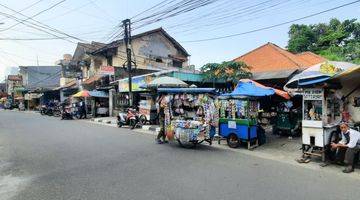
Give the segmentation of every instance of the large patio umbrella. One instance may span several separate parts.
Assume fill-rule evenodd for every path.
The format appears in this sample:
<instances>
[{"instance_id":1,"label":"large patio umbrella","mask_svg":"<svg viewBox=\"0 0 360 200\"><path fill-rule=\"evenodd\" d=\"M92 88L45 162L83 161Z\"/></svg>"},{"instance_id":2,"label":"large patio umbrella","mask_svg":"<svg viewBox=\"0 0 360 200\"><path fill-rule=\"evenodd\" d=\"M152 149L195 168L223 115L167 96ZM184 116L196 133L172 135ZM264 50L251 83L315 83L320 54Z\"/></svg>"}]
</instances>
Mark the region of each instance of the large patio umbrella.
<instances>
[{"instance_id":1,"label":"large patio umbrella","mask_svg":"<svg viewBox=\"0 0 360 200\"><path fill-rule=\"evenodd\" d=\"M147 88L154 88L171 87L188 87L188 84L187 84L183 81L179 79L172 77L167 76L163 76L155 79L145 86Z\"/></svg>"},{"instance_id":2,"label":"large patio umbrella","mask_svg":"<svg viewBox=\"0 0 360 200\"><path fill-rule=\"evenodd\" d=\"M90 97L90 95L89 91L85 90L83 90L78 92L75 94L71 96L75 97Z\"/></svg>"},{"instance_id":3,"label":"large patio umbrella","mask_svg":"<svg viewBox=\"0 0 360 200\"><path fill-rule=\"evenodd\" d=\"M312 66L300 73L294 76L291 80L287 82L284 88L292 88L305 87L303 86L319 83L326 81L340 73L356 66L355 64L347 62L326 61L322 63L318 64Z\"/></svg>"}]
</instances>

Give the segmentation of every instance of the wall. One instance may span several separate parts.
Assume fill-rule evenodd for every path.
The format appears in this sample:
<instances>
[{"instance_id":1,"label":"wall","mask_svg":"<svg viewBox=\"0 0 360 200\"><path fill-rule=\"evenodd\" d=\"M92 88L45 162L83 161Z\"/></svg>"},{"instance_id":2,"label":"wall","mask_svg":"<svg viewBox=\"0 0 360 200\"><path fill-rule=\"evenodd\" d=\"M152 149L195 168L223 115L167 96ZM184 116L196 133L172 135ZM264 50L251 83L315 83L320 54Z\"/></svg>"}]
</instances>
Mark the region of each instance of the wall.
<instances>
[{"instance_id":1,"label":"wall","mask_svg":"<svg viewBox=\"0 0 360 200\"><path fill-rule=\"evenodd\" d=\"M184 57L173 45L168 39L159 32L157 32L152 34L144 36L140 38L137 38L132 41L132 48L134 52L136 61L138 68L144 69L155 68L153 67L160 68L165 68L173 66L173 59L168 56L171 55L178 57ZM117 55L113 57L113 66L123 66L126 60L126 50L124 45L120 45L118 49ZM183 62L182 66L187 66L187 62ZM156 58L157 59L161 60L161 62L156 62Z\"/></svg>"},{"instance_id":2,"label":"wall","mask_svg":"<svg viewBox=\"0 0 360 200\"><path fill-rule=\"evenodd\" d=\"M353 98L356 97L360 97L360 89L357 89L356 91L351 94L348 98L350 101L349 105L348 106L348 110L351 116L353 121L358 122L360 121L360 107L354 107L353 104ZM341 90L342 95L346 95L348 94L360 84L360 81L352 80L345 80L347 81L342 81L341 83L343 87Z\"/></svg>"}]
</instances>

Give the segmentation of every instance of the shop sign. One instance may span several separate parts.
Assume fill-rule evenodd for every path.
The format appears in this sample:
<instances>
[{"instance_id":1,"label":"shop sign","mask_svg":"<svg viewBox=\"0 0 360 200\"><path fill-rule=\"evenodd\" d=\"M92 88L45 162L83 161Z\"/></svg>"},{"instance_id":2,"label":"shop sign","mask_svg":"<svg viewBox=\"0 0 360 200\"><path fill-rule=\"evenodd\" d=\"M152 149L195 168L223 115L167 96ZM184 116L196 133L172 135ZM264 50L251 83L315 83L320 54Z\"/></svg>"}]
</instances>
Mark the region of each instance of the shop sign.
<instances>
[{"instance_id":1,"label":"shop sign","mask_svg":"<svg viewBox=\"0 0 360 200\"><path fill-rule=\"evenodd\" d=\"M98 72L102 75L114 75L115 71L115 68L112 66L101 66L100 68L100 72Z\"/></svg>"},{"instance_id":2,"label":"shop sign","mask_svg":"<svg viewBox=\"0 0 360 200\"><path fill-rule=\"evenodd\" d=\"M228 121L228 128L231 129L236 129L236 121Z\"/></svg>"},{"instance_id":3,"label":"shop sign","mask_svg":"<svg viewBox=\"0 0 360 200\"><path fill-rule=\"evenodd\" d=\"M305 91L304 89L303 96L303 100L323 100L323 89L306 89Z\"/></svg>"}]
</instances>

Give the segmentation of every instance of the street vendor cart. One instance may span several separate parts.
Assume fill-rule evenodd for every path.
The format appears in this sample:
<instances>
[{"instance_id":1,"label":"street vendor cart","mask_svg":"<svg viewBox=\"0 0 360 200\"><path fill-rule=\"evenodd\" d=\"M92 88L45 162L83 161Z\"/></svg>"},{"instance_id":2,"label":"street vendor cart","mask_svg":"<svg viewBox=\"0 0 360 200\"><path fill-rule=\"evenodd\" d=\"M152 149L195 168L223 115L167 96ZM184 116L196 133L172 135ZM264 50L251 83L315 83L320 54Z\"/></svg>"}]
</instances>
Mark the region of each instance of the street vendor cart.
<instances>
[{"instance_id":1,"label":"street vendor cart","mask_svg":"<svg viewBox=\"0 0 360 200\"><path fill-rule=\"evenodd\" d=\"M308 156L321 156L323 162L325 159L326 151L337 132L338 127L337 123L341 120L340 109L340 99L336 98L334 93L328 90L325 99L324 92L324 88L308 88L304 89L303 98L303 110L302 133L302 145L303 157Z\"/></svg>"},{"instance_id":2,"label":"street vendor cart","mask_svg":"<svg viewBox=\"0 0 360 200\"><path fill-rule=\"evenodd\" d=\"M167 105L165 109L165 119L164 128L168 139L174 139L183 147L194 147L198 144L205 142L212 144L212 140L215 134L216 119L214 101L213 95L215 94L215 88L158 88L157 91L159 94L164 96L162 103Z\"/></svg>"},{"instance_id":3,"label":"street vendor cart","mask_svg":"<svg viewBox=\"0 0 360 200\"><path fill-rule=\"evenodd\" d=\"M233 92L221 95L220 95L218 104L217 105L220 111L219 126L219 133L220 137L219 142L220 143L221 138L225 138L229 147L234 148L238 147L242 143L246 143L248 149L256 148L259 144L258 129L259 131L258 116L260 106L259 99L262 97L278 94L284 97L289 98L287 93L268 87L266 87L254 81L247 79L241 79Z\"/></svg>"}]
</instances>

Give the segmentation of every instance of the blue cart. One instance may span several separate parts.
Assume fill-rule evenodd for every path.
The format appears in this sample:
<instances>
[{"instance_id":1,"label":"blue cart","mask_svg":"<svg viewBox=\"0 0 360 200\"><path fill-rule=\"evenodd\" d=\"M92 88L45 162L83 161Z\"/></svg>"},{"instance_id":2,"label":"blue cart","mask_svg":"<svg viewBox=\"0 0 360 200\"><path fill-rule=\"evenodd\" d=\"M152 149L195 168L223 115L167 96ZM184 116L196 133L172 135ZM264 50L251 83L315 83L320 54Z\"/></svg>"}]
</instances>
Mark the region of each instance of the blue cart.
<instances>
[{"instance_id":1,"label":"blue cart","mask_svg":"<svg viewBox=\"0 0 360 200\"><path fill-rule=\"evenodd\" d=\"M257 125L255 120L245 119L234 119L220 118L219 121L219 134L221 137L226 138L228 146L232 148L236 148L242 143L247 143L247 148L250 149L254 148L258 146ZM220 139L219 142L220 144Z\"/></svg>"}]
</instances>

